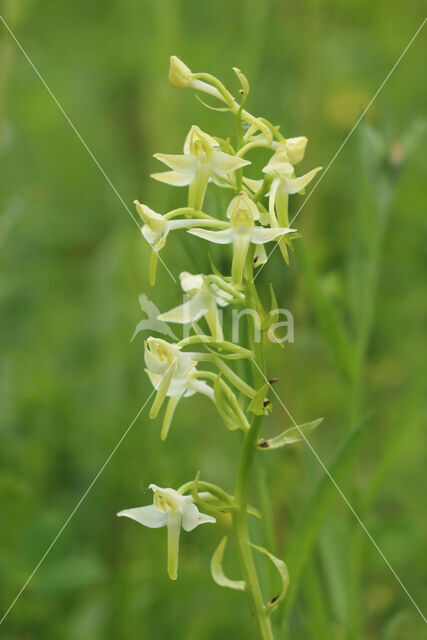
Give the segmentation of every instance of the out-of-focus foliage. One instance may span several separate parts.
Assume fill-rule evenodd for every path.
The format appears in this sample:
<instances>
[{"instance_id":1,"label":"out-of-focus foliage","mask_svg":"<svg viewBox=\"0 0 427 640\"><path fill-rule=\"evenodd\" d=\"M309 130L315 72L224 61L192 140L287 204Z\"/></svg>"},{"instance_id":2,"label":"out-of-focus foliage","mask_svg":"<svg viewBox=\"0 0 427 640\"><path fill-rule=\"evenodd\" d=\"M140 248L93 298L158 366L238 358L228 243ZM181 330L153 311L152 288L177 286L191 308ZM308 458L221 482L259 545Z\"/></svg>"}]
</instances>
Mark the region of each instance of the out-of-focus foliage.
<instances>
[{"instance_id":1,"label":"out-of-focus foliage","mask_svg":"<svg viewBox=\"0 0 427 640\"><path fill-rule=\"evenodd\" d=\"M143 370L143 332L129 341L142 316L137 296L143 291L163 311L178 303L180 293L160 266L157 288L150 291L147 276L148 249L130 217L11 38L0 23L0 599L2 616L151 391ZM262 272L267 302L271 280L280 305L295 315L295 342L284 350L270 346L271 375L280 378L275 388L299 424L325 415L324 423L309 437L322 459L336 470L341 486L416 601L422 606L427 521L421 494L426 481L424 328L426 315L425 180L427 164L418 124L425 95L423 48L427 34L421 33L367 114L367 126L356 131L296 220L304 238L286 270L277 251ZM233 83L232 65L241 68L251 81L250 107L282 125L284 136L308 135L307 167L327 164L423 19L422 2L399 3L358 1L186 0L1 1L1 12L129 207L135 197L163 212L184 202L184 194L149 181L148 174L158 168L152 152L179 153L188 128L195 123L215 134L233 130L231 118L204 109L188 92L175 90L167 83L168 55L177 54L195 70L206 70ZM196 397L180 408L167 444L160 443L158 426L144 410L0 629L1 637L22 639L251 638L252 631L243 595L220 589L209 577L209 559L221 536L230 532L226 515L218 528L200 529L183 539L179 584L167 580L164 538L114 517L120 508L148 503L147 485L176 486L202 472L202 476L232 489L237 435L220 428L213 406ZM277 616L292 638L418 640L425 636L424 623L341 499L326 491L322 470L307 447L302 444L260 456L258 487L254 483L253 504L271 513L271 521L255 523L254 539L286 556L302 523L315 527L306 537L298 585L291 586L292 606ZM162 256L174 273L208 268L206 249L182 235L171 240ZM291 424L277 402L267 422L269 434L278 434ZM352 428L363 425L363 440L340 454ZM206 206L216 210L224 205L213 187ZM265 584L275 588L274 575L265 574ZM295 196L294 214L304 197ZM253 154L258 167L266 160ZM303 515L312 508L313 520Z\"/></svg>"}]
</instances>

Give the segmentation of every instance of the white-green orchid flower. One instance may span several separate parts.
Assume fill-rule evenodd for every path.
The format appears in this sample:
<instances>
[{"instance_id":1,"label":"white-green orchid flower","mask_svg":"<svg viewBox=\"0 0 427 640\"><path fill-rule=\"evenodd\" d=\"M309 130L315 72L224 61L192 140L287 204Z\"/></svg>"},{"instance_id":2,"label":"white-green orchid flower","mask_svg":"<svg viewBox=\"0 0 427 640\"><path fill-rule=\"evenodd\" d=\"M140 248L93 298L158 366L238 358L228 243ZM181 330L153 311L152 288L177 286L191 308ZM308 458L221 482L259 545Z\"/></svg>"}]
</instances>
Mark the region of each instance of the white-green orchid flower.
<instances>
[{"instance_id":1,"label":"white-green orchid flower","mask_svg":"<svg viewBox=\"0 0 427 640\"><path fill-rule=\"evenodd\" d=\"M156 417L166 397L169 397L161 432L161 437L163 441L167 436L175 410L182 397L187 397L199 392L214 400L213 389L204 381L197 379L197 353L183 353L179 345L170 343L160 338L149 337L145 342L145 354L146 372L157 391L156 397L150 412L150 418Z\"/></svg>"},{"instance_id":2,"label":"white-green orchid flower","mask_svg":"<svg viewBox=\"0 0 427 640\"><path fill-rule=\"evenodd\" d=\"M169 577L173 580L177 580L178 572L179 542L181 527L188 532L205 523L216 523L216 518L199 512L190 495L183 496L173 489L169 488L161 488L151 483L149 487L154 493L153 505L121 510L116 516L130 518L149 528L158 528L166 526L168 534L168 562L167 566ZM210 497L209 493L200 493L200 497Z\"/></svg>"},{"instance_id":3,"label":"white-green orchid flower","mask_svg":"<svg viewBox=\"0 0 427 640\"><path fill-rule=\"evenodd\" d=\"M174 186L189 186L189 206L197 210L201 209L209 180L224 186L224 182L231 185L231 174L236 170L251 163L247 160L226 154L219 149L219 143L208 134L203 132L198 126L192 126L185 140L183 155L174 155L157 153L153 156L168 166L172 171L151 174L153 178Z\"/></svg>"},{"instance_id":4,"label":"white-green orchid flower","mask_svg":"<svg viewBox=\"0 0 427 640\"><path fill-rule=\"evenodd\" d=\"M297 231L289 228L271 228L267 229L256 225L255 222L259 220L260 214L256 205L244 191L237 196L232 199L227 209L227 216L229 220L228 228L220 231L212 231L201 229L193 229L188 232L209 241L220 244L233 244L232 279L233 285L239 289L242 285L242 279L244 266L250 243L261 245Z\"/></svg>"},{"instance_id":5,"label":"white-green orchid flower","mask_svg":"<svg viewBox=\"0 0 427 640\"><path fill-rule=\"evenodd\" d=\"M204 316L205 317L212 335L219 340L223 340L223 333L219 315L218 307L225 307L233 297L231 294L221 289L211 282L204 276L200 274L194 275L187 272L181 272L180 277L181 285L184 292L190 296L188 300L181 305L176 307L169 311L158 316L158 319L167 322L184 324L196 322Z\"/></svg>"},{"instance_id":6,"label":"white-green orchid flower","mask_svg":"<svg viewBox=\"0 0 427 640\"><path fill-rule=\"evenodd\" d=\"M202 226L219 228L227 226L226 222L207 217L205 218L187 218L171 219L176 212L171 212L165 215L160 214L136 200L134 202L138 213L145 224L141 229L142 234L146 241L151 245L153 250L150 262L150 284L154 284L159 251L165 246L167 237L170 231ZM200 212L194 211L195 215L200 215Z\"/></svg>"},{"instance_id":7,"label":"white-green orchid flower","mask_svg":"<svg viewBox=\"0 0 427 640\"><path fill-rule=\"evenodd\" d=\"M294 162L298 162L303 158L305 146L304 139L297 138L286 141L301 140L289 145L289 148L281 145L264 168L263 172L272 178L271 185L269 191L269 211L270 223L272 227L285 226L289 225L288 212L288 203L289 195L297 193L302 191L323 167L318 167L299 177L295 177L294 167L290 160L291 157ZM245 183L255 192L262 188L263 180L256 180L244 179Z\"/></svg>"}]
</instances>

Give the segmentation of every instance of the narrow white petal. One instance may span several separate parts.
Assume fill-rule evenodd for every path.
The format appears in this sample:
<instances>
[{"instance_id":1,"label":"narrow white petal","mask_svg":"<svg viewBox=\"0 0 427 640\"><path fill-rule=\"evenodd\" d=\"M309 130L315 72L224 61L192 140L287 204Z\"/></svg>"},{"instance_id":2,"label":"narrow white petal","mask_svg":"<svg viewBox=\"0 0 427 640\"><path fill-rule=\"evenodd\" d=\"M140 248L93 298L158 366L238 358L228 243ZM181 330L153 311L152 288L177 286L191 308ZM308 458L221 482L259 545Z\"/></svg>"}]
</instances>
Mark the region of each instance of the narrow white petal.
<instances>
[{"instance_id":1,"label":"narrow white petal","mask_svg":"<svg viewBox=\"0 0 427 640\"><path fill-rule=\"evenodd\" d=\"M176 155L156 153L154 157L165 164L170 168L176 171L181 172L190 172L194 170L196 162L196 157L189 155Z\"/></svg>"},{"instance_id":2,"label":"narrow white petal","mask_svg":"<svg viewBox=\"0 0 427 640\"><path fill-rule=\"evenodd\" d=\"M214 400L214 394L212 389L206 382L197 379L193 379L189 382L188 386L191 391L201 393L207 396L212 400Z\"/></svg>"},{"instance_id":3,"label":"narrow white petal","mask_svg":"<svg viewBox=\"0 0 427 640\"><path fill-rule=\"evenodd\" d=\"M323 167L317 167L311 171L306 174L297 178L288 178L285 183L287 192L288 191L289 194L293 194L297 193L302 190L306 186L307 186L314 177Z\"/></svg>"},{"instance_id":4,"label":"narrow white petal","mask_svg":"<svg viewBox=\"0 0 427 640\"><path fill-rule=\"evenodd\" d=\"M244 176L243 181L255 194L261 188L263 184L263 180L257 180L246 178Z\"/></svg>"},{"instance_id":5,"label":"narrow white petal","mask_svg":"<svg viewBox=\"0 0 427 640\"><path fill-rule=\"evenodd\" d=\"M168 322L183 324L187 324L191 322L195 322L201 318L206 312L207 308L203 301L203 297L199 294L196 294L193 298L165 313L158 316L158 319Z\"/></svg>"},{"instance_id":6,"label":"narrow white petal","mask_svg":"<svg viewBox=\"0 0 427 640\"><path fill-rule=\"evenodd\" d=\"M214 231L202 229L192 229L187 232L190 233L201 238L217 244L230 244L233 240L233 233L231 229L227 229L218 231Z\"/></svg>"},{"instance_id":7,"label":"narrow white petal","mask_svg":"<svg viewBox=\"0 0 427 640\"><path fill-rule=\"evenodd\" d=\"M295 229L285 228L279 228L267 229L259 227L255 227L252 231L251 238L251 242L255 244L263 244L274 240L280 237L296 231Z\"/></svg>"},{"instance_id":8,"label":"narrow white petal","mask_svg":"<svg viewBox=\"0 0 427 640\"><path fill-rule=\"evenodd\" d=\"M167 513L158 509L153 505L128 509L118 512L116 516L122 517L122 516L130 518L149 528L159 528L165 526L167 522Z\"/></svg>"},{"instance_id":9,"label":"narrow white petal","mask_svg":"<svg viewBox=\"0 0 427 640\"><path fill-rule=\"evenodd\" d=\"M170 171L166 172L156 173L151 174L152 178L161 182L174 186L187 186L192 183L195 177L193 173L183 173L175 171Z\"/></svg>"},{"instance_id":10,"label":"narrow white petal","mask_svg":"<svg viewBox=\"0 0 427 640\"><path fill-rule=\"evenodd\" d=\"M215 523L216 519L210 516L200 513L198 509L194 503L188 502L184 505L184 510L182 520L182 526L184 530L188 532L192 530L198 526L205 523Z\"/></svg>"},{"instance_id":11,"label":"narrow white petal","mask_svg":"<svg viewBox=\"0 0 427 640\"><path fill-rule=\"evenodd\" d=\"M213 158L212 165L212 169L215 174L221 177L226 177L229 173L233 172L238 169L251 164L250 161L245 160L241 158L229 155L221 151L215 151Z\"/></svg>"}]
</instances>

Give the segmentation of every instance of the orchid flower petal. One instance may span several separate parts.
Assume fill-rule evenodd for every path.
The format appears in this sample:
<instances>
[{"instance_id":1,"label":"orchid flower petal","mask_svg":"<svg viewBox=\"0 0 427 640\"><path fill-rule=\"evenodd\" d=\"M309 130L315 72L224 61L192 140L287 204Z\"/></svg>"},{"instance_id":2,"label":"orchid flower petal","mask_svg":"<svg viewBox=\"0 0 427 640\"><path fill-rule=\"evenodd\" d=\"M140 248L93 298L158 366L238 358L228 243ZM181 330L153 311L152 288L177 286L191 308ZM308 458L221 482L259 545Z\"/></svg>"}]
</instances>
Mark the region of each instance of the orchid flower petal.
<instances>
[{"instance_id":1,"label":"orchid flower petal","mask_svg":"<svg viewBox=\"0 0 427 640\"><path fill-rule=\"evenodd\" d=\"M216 519L213 517L204 514L199 511L196 505L192 502L187 502L185 505L183 514L182 519L182 528L187 532L191 531L201 524L208 523L215 523Z\"/></svg>"},{"instance_id":2,"label":"orchid flower petal","mask_svg":"<svg viewBox=\"0 0 427 640\"><path fill-rule=\"evenodd\" d=\"M201 380L193 379L192 379L189 384L190 390L191 388L194 392L198 392L203 394L210 398L212 400L214 400L214 394L212 389L208 384Z\"/></svg>"},{"instance_id":3,"label":"orchid flower petal","mask_svg":"<svg viewBox=\"0 0 427 640\"><path fill-rule=\"evenodd\" d=\"M263 184L263 180L257 180L244 177L243 181L254 193L258 192L261 188Z\"/></svg>"},{"instance_id":4,"label":"orchid flower petal","mask_svg":"<svg viewBox=\"0 0 427 640\"><path fill-rule=\"evenodd\" d=\"M166 172L156 173L151 174L152 178L161 182L174 186L189 186L194 180L196 176L192 173L183 173L175 171L170 171Z\"/></svg>"},{"instance_id":5,"label":"orchid flower petal","mask_svg":"<svg viewBox=\"0 0 427 640\"><path fill-rule=\"evenodd\" d=\"M216 149L213 156L212 167L213 173L221 177L225 177L229 174L243 167L251 164L251 162L247 160L234 156L230 155Z\"/></svg>"},{"instance_id":6,"label":"orchid flower petal","mask_svg":"<svg viewBox=\"0 0 427 640\"><path fill-rule=\"evenodd\" d=\"M167 322L182 324L187 324L192 322L196 322L206 313L207 309L206 304L204 303L202 295L196 294L189 300L167 312L158 316L158 319Z\"/></svg>"},{"instance_id":7,"label":"orchid flower petal","mask_svg":"<svg viewBox=\"0 0 427 640\"><path fill-rule=\"evenodd\" d=\"M285 228L277 228L267 229L259 227L255 227L252 231L251 238L251 242L255 244L263 244L274 240L280 237L296 231L295 229Z\"/></svg>"},{"instance_id":8,"label":"orchid flower petal","mask_svg":"<svg viewBox=\"0 0 427 640\"><path fill-rule=\"evenodd\" d=\"M189 233L214 243L221 244L229 244L233 242L233 233L231 229L227 229L218 231L214 231L196 228L187 231Z\"/></svg>"},{"instance_id":9,"label":"orchid flower petal","mask_svg":"<svg viewBox=\"0 0 427 640\"><path fill-rule=\"evenodd\" d=\"M182 172L193 172L195 168L196 162L196 157L189 155L183 155L167 154L157 153L153 155L157 159L162 162L170 168L175 171Z\"/></svg>"},{"instance_id":10,"label":"orchid flower petal","mask_svg":"<svg viewBox=\"0 0 427 640\"><path fill-rule=\"evenodd\" d=\"M158 509L153 505L123 510L117 513L117 516L121 517L123 516L132 519L149 528L159 528L165 526L167 523L167 513Z\"/></svg>"},{"instance_id":11,"label":"orchid flower petal","mask_svg":"<svg viewBox=\"0 0 427 640\"><path fill-rule=\"evenodd\" d=\"M309 183L319 171L321 171L322 167L318 167L303 175L297 178L288 178L286 181L286 189L289 194L294 194L299 192L306 187Z\"/></svg>"}]
</instances>

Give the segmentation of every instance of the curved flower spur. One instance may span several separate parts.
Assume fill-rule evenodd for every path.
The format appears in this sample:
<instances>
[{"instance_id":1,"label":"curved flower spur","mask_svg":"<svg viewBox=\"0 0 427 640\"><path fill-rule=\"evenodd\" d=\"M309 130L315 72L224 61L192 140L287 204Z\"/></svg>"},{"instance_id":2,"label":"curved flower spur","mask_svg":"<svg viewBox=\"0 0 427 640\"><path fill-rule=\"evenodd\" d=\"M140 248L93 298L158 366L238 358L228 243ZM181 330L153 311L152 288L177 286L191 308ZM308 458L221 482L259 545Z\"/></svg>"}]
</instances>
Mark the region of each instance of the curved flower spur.
<instances>
[{"instance_id":1,"label":"curved flower spur","mask_svg":"<svg viewBox=\"0 0 427 640\"><path fill-rule=\"evenodd\" d=\"M208 107L231 114L236 120L238 134L236 143L212 136L193 125L186 138L182 155L154 154L171 170L151 176L171 186L188 187L188 205L162 215L135 200L137 210L143 221L142 235L152 248L150 264L150 282L154 285L158 252L163 249L172 231L185 230L192 235L216 244L230 244L232 249L228 275L223 275L212 265L212 273L200 274L180 273L181 288L187 296L183 303L157 316L156 320L165 328L168 322L185 325L186 338L174 343L152 336L145 340L146 371L157 393L149 415L155 419L167 399L160 438L167 437L176 408L181 400L199 393L213 401L224 426L241 434L240 459L233 493L229 493L212 483L200 480L199 474L177 490L149 485L154 492L153 505L120 511L118 515L131 518L150 528L168 527L168 573L173 580L177 577L179 539L181 528L188 532L202 523L215 523L219 512L229 512L238 550L242 575L240 580L227 579L223 565L227 539L223 536L211 559L211 574L217 585L246 592L259 637L263 640L273 640L271 616L286 596L289 578L285 562L250 540L247 515L261 515L249 505L249 488L255 455L292 445L319 425L321 420L314 420L272 436L261 434L265 416L273 409L268 397L270 386L277 379L267 377L264 350L272 323L276 321L278 310L275 294L271 286L271 311L265 312L254 281L254 266L266 261L264 244L277 241L287 262L287 247L299 234L289 226L289 195L302 192L320 169L319 167L297 178L293 167L303 159L308 139L302 136L285 138L276 125L244 109L249 92L249 81L238 68L233 69L240 84L237 100L217 77L204 73L194 73L180 60L172 55L169 77L175 87L192 89L216 101L216 105L203 104ZM275 567L281 582L280 593L266 600L262 591L253 552L259 552ZM247 330L243 340L227 341L222 319L232 305L241 305ZM203 209L207 188L224 188L230 196L226 212L219 218ZM255 148L263 148L272 153L258 181L243 175L250 163L244 156ZM236 368L236 361L244 359L253 366ZM203 319L209 334L204 333L197 323ZM263 198L268 196L268 208L263 205ZM244 369L248 378L239 377Z\"/></svg>"}]
</instances>

